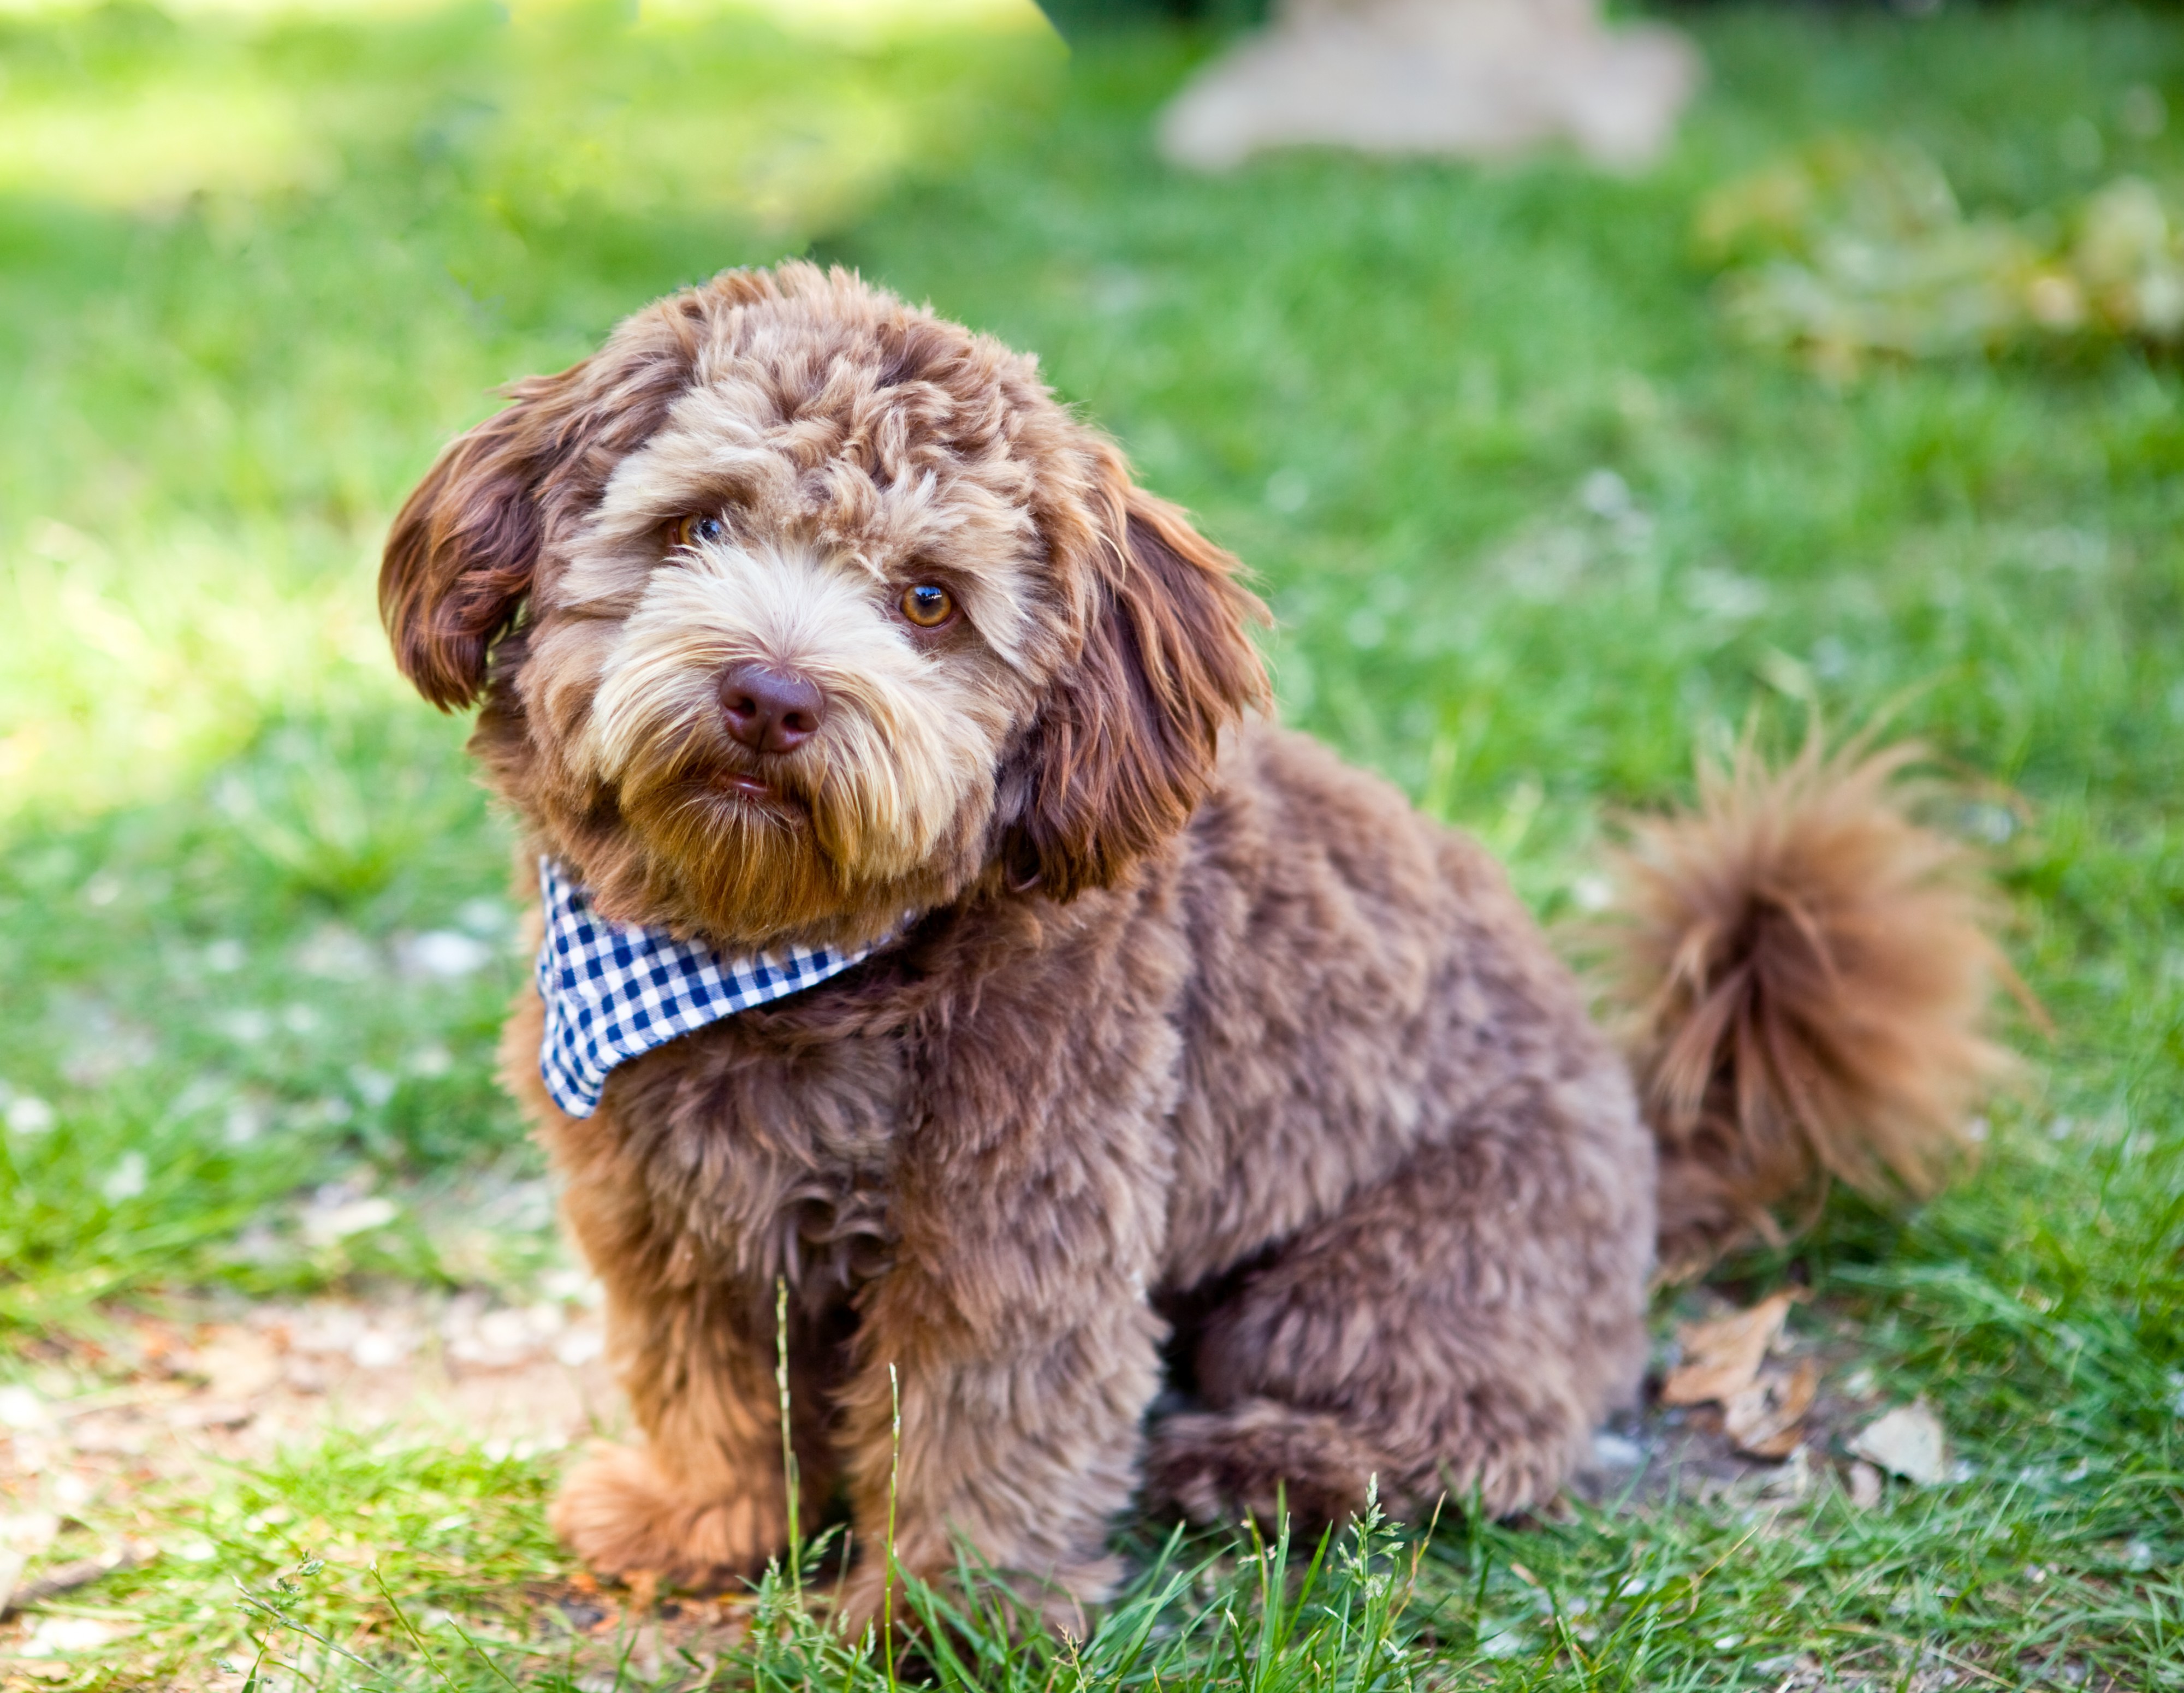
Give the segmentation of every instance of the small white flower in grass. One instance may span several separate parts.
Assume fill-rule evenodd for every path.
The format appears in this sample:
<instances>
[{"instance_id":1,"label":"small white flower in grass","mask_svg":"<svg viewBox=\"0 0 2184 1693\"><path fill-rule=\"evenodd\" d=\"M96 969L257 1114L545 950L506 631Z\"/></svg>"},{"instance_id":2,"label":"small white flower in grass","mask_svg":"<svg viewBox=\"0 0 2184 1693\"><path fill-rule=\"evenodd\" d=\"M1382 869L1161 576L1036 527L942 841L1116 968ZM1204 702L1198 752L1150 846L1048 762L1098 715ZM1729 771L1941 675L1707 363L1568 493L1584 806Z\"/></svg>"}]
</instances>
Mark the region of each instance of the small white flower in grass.
<instances>
[{"instance_id":1,"label":"small white flower in grass","mask_svg":"<svg viewBox=\"0 0 2184 1693\"><path fill-rule=\"evenodd\" d=\"M87 1618L64 1616L46 1616L39 1618L15 1649L18 1657L36 1660L66 1660L79 1653L92 1651L111 1641L117 1630L108 1623Z\"/></svg>"},{"instance_id":2,"label":"small white flower in grass","mask_svg":"<svg viewBox=\"0 0 2184 1693\"><path fill-rule=\"evenodd\" d=\"M18 1094L8 1100L5 1108L6 1121L9 1129L17 1134L30 1136L43 1134L54 1128L57 1118L53 1107L43 1099L30 1094Z\"/></svg>"},{"instance_id":3,"label":"small white flower in grass","mask_svg":"<svg viewBox=\"0 0 2184 1693\"><path fill-rule=\"evenodd\" d=\"M247 959L246 950L240 942L232 938L216 939L206 946L203 955L204 967L212 973L221 974L233 973L242 967Z\"/></svg>"},{"instance_id":4,"label":"small white flower in grass","mask_svg":"<svg viewBox=\"0 0 2184 1693\"><path fill-rule=\"evenodd\" d=\"M431 1078L445 1075L453 1068L453 1055L443 1045L434 1043L417 1049L405 1057L404 1067L410 1074L420 1078Z\"/></svg>"},{"instance_id":5,"label":"small white flower in grass","mask_svg":"<svg viewBox=\"0 0 2184 1693\"><path fill-rule=\"evenodd\" d=\"M1570 888L1571 897L1579 910L1589 914L1596 914L1608 910L1614 902L1614 887L1608 878L1597 875L1580 875L1572 882Z\"/></svg>"},{"instance_id":6,"label":"small white flower in grass","mask_svg":"<svg viewBox=\"0 0 2184 1693\"><path fill-rule=\"evenodd\" d=\"M297 966L307 974L327 980L351 982L364 980L374 974L379 966L378 955L366 940L342 925L330 923L320 927L298 948L293 955Z\"/></svg>"},{"instance_id":7,"label":"small white flower in grass","mask_svg":"<svg viewBox=\"0 0 2184 1693\"><path fill-rule=\"evenodd\" d=\"M593 1328L574 1328L560 1337L554 1345L554 1356L560 1363L570 1368L580 1367L603 1355L604 1349L604 1336L599 1329Z\"/></svg>"},{"instance_id":8,"label":"small white flower in grass","mask_svg":"<svg viewBox=\"0 0 2184 1693\"><path fill-rule=\"evenodd\" d=\"M2018 832L2019 823L2015 815L2008 807L1989 802L1980 802L1964 806L1960 815L1960 822L1964 832L1992 844L2004 844Z\"/></svg>"},{"instance_id":9,"label":"small white flower in grass","mask_svg":"<svg viewBox=\"0 0 2184 1693\"><path fill-rule=\"evenodd\" d=\"M359 1098L368 1108L376 1109L384 1105L392 1097L397 1085L396 1078L369 1066L358 1065L351 1067L348 1073L350 1082Z\"/></svg>"},{"instance_id":10,"label":"small white flower in grass","mask_svg":"<svg viewBox=\"0 0 2184 1693\"><path fill-rule=\"evenodd\" d=\"M171 1555L181 1562L197 1563L209 1562L217 1555L217 1549L209 1540L198 1537L182 1541L172 1548Z\"/></svg>"},{"instance_id":11,"label":"small white flower in grass","mask_svg":"<svg viewBox=\"0 0 2184 1693\"><path fill-rule=\"evenodd\" d=\"M0 1425L16 1432L36 1432L50 1427L53 1418L44 1398L31 1388L20 1384L0 1387Z\"/></svg>"},{"instance_id":12,"label":"small white flower in grass","mask_svg":"<svg viewBox=\"0 0 2184 1693\"><path fill-rule=\"evenodd\" d=\"M513 915L504 902L491 898L476 898L465 902L456 913L457 924L464 930L482 938L493 939L504 935L509 928Z\"/></svg>"},{"instance_id":13,"label":"small white flower in grass","mask_svg":"<svg viewBox=\"0 0 2184 1693\"><path fill-rule=\"evenodd\" d=\"M144 1154L131 1150L124 1156L102 1184L101 1192L110 1203L120 1203L139 1196L146 1190L148 1179L148 1167Z\"/></svg>"},{"instance_id":14,"label":"small white flower in grass","mask_svg":"<svg viewBox=\"0 0 2184 1693\"><path fill-rule=\"evenodd\" d=\"M292 1033L305 1034L314 1032L321 1026L323 1019L316 1007L298 1001L286 1007L281 1015L281 1022Z\"/></svg>"},{"instance_id":15,"label":"small white flower in grass","mask_svg":"<svg viewBox=\"0 0 2184 1693\"><path fill-rule=\"evenodd\" d=\"M491 1352L518 1356L527 1354L537 1337L525 1312L510 1307L486 1312L476 1323L476 1337L481 1345Z\"/></svg>"},{"instance_id":16,"label":"small white flower in grass","mask_svg":"<svg viewBox=\"0 0 2184 1693\"><path fill-rule=\"evenodd\" d=\"M1732 621L1747 621L1764 612L1769 603L1769 593L1763 583L1730 571L1697 565L1686 571L1682 582L1683 597L1692 610L1703 615Z\"/></svg>"},{"instance_id":17,"label":"small white flower in grass","mask_svg":"<svg viewBox=\"0 0 2184 1693\"><path fill-rule=\"evenodd\" d=\"M474 937L454 930L435 930L415 935L398 948L403 961L410 972L445 979L458 979L474 973L491 961L494 950Z\"/></svg>"},{"instance_id":18,"label":"small white flower in grass","mask_svg":"<svg viewBox=\"0 0 2184 1693\"><path fill-rule=\"evenodd\" d=\"M550 1298L581 1304L588 1307L599 1306L603 1300L604 1289L597 1280L582 1271L571 1267L560 1267L547 1272L539 1278L538 1284L541 1291Z\"/></svg>"},{"instance_id":19,"label":"small white flower in grass","mask_svg":"<svg viewBox=\"0 0 2184 1693\"><path fill-rule=\"evenodd\" d=\"M223 1140L230 1146L242 1146L253 1143L261 1135L270 1121L270 1111L263 1101L248 1097L237 1099L231 1105L226 1116L223 1127Z\"/></svg>"},{"instance_id":20,"label":"small white flower in grass","mask_svg":"<svg viewBox=\"0 0 2184 1693\"><path fill-rule=\"evenodd\" d=\"M200 1073L186 1084L172 1099L168 1110L168 1118L172 1121L186 1119L228 1098L231 1086L225 1078L214 1073Z\"/></svg>"},{"instance_id":21,"label":"small white flower in grass","mask_svg":"<svg viewBox=\"0 0 2184 1693\"><path fill-rule=\"evenodd\" d=\"M350 1358L359 1368L372 1369L385 1368L399 1362L415 1348L415 1336L376 1328L366 1329L350 1347Z\"/></svg>"},{"instance_id":22,"label":"small white flower in grass","mask_svg":"<svg viewBox=\"0 0 2184 1693\"><path fill-rule=\"evenodd\" d=\"M1588 473L1579 489L1580 504L1591 515L1604 521L1613 521L1628 515L1635 508L1632 493L1624 479L1613 470L1602 467Z\"/></svg>"},{"instance_id":23,"label":"small white flower in grass","mask_svg":"<svg viewBox=\"0 0 2184 1693\"><path fill-rule=\"evenodd\" d=\"M331 1204L313 1203L301 1219L302 1231L309 1245L319 1247L329 1245L353 1235L385 1227L399 1215L399 1206L384 1196L375 1195L353 1199L340 1199Z\"/></svg>"},{"instance_id":24,"label":"small white flower in grass","mask_svg":"<svg viewBox=\"0 0 2184 1693\"><path fill-rule=\"evenodd\" d=\"M245 1007L223 1014L215 1020L215 1026L231 1039L243 1044L256 1044L265 1040L273 1031L273 1020L265 1011L253 1007Z\"/></svg>"},{"instance_id":25,"label":"small white flower in grass","mask_svg":"<svg viewBox=\"0 0 2184 1693\"><path fill-rule=\"evenodd\" d=\"M0 1545L10 1553L26 1557L44 1551L60 1531L61 1519L52 1512L35 1511L11 1516L0 1516Z\"/></svg>"}]
</instances>

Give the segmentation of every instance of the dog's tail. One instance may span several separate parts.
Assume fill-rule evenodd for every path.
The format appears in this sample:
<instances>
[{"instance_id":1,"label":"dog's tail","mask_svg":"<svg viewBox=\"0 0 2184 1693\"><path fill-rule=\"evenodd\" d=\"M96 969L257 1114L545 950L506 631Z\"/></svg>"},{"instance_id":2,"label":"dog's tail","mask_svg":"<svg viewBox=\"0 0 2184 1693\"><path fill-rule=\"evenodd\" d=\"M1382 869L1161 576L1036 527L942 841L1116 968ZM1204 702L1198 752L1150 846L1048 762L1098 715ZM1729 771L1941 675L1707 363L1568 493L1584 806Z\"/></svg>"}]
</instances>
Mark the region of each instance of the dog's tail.
<instances>
[{"instance_id":1,"label":"dog's tail","mask_svg":"<svg viewBox=\"0 0 2184 1693\"><path fill-rule=\"evenodd\" d=\"M1974 853L1907 815L1922 791L1904 775L1920 751L1907 744L1875 752L1863 738L1828 755L1816 732L1794 761L1771 771L1746 741L1729 768L1701 767L1698 806L1684 814L1635 822L1618 865L1623 889L1610 963L1636 1079L1660 1148L1660 1260L1669 1276L1692 1274L1724 1250L1750 1239L1781 1240L1785 1208L1803 1207L1808 1222L1832 1179L1874 1195L1930 1192L1967 1141L1970 1111L2013 1062L1985 1032L1994 986L2018 983L1990 933L1997 909Z\"/></svg>"}]
</instances>

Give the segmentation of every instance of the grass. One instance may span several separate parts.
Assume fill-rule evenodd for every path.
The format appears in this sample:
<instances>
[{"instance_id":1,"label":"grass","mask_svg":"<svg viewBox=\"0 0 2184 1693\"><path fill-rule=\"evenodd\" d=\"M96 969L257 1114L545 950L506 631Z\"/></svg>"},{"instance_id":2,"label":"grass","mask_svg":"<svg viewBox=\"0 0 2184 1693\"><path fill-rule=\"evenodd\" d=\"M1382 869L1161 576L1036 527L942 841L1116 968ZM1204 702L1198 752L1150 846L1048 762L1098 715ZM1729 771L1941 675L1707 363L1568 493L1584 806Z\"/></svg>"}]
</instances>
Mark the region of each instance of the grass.
<instances>
[{"instance_id":1,"label":"grass","mask_svg":"<svg viewBox=\"0 0 2184 1693\"><path fill-rule=\"evenodd\" d=\"M910 1670L977 1687L2172 1686L2184 1681L2184 376L2127 348L1878 368L1836 384L1738 342L1693 252L1693 211L1722 182L1830 132L1923 147L1974 209L2033 214L2125 171L2184 183L2184 122L2145 135L2143 86L2184 114L2184 24L2166 13L2036 6L1922 19L1730 7L1689 14L1713 73L1671 157L1642 180L1599 179L1557 162L1485 170L1301 154L1206 181L1154 160L1146 118L1211 39L1147 27L1080 37L1071 64L995 8L828 37L778 12L432 9L253 14L116 4L0 19L0 1371L33 1376L53 1339L209 1287L267 1294L398 1280L520 1287L551 1247L482 1208L537 1170L488 1073L499 1010L523 977L502 884L507 842L461 769L459 730L404 696L378 646L369 584L378 533L440 439L488 409L493 383L577 357L622 310L719 265L809 249L1043 354L1048 374L1262 575L1285 713L1487 838L1547 918L1584 905L1605 817L1685 791L1691 751L1763 723L1892 718L1972 784L1958 822L1992 844L2013 911L2012 951L2056 1023L1966 1182L1907 1217L1839 1201L1795 1250L1724 1272L1733 1297L1797 1278L1814 1291L1796 1322L1872 1371L1880 1401L1927 1394L1954 1434L1970 1477L1857 1510L1830 1482L1800 1501L1735 1494L1329 1550L1307 1594L1308 1548L1143 1545L1139 1584L1076 1651L967 1623L967 1661ZM573 1685L541 1588L570 1573L542 1526L555 1457L358 1439L237 1471L209 1493L84 1506L99 1531L149 1534L164 1555L77 1597L130 1632L66 1668L65 1685L241 1685L253 1629L334 1687ZM889 1666L824 1639L777 1586L760 1640L717 1672L722 1685L881 1686ZM389 1224L326 1245L300 1226L309 1194L332 1183L398 1201ZM367 1671L235 1604L236 1584L372 1662Z\"/></svg>"}]
</instances>

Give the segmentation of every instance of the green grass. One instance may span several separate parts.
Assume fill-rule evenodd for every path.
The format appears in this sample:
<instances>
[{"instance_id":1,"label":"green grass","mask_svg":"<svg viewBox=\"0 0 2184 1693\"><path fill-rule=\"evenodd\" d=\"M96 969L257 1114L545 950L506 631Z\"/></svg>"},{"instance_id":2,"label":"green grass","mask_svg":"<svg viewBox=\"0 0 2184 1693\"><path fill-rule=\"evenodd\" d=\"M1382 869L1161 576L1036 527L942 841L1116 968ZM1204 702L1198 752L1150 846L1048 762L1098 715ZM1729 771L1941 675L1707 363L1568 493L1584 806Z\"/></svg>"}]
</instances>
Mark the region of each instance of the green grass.
<instances>
[{"instance_id":1,"label":"green grass","mask_svg":"<svg viewBox=\"0 0 2184 1693\"><path fill-rule=\"evenodd\" d=\"M1970 1180L1908 1217L1839 1203L1795 1250L1729 1273L1738 1296L1795 1275L1816 1294L1799 1324L1857 1351L1891 1397L1931 1396L1971 1474L1858 1512L1831 1486L1786 1507L1740 1495L1513 1528L1456 1528L1326 1572L1307 1596L1225 1545L1179 1547L1078 1655L967 1624L972 1663L911 1669L978 1686L1779 1687L1809 1657L1845 1686L2184 1683L2184 376L2127 348L1877 369L1837 387L1738 342L1691 243L1693 210L1720 183L1830 132L1923 147L1974 209L2036 214L2125 170L2184 183L2184 125L2136 138L2120 116L2140 84L2184 115L2184 23L2164 13L2028 7L1926 19L1730 8L1692 14L1713 78L1671 157L1642 180L1599 179L1557 162L1487 170L1301 154L1212 181L1171 174L1150 153L1147 115L1211 40L1150 31L1082 37L1067 75L1039 36L976 17L838 42L753 15L466 9L257 16L116 4L0 19L0 1332L19 1370L48 1334L198 1287L298 1291L377 1276L521 1285L543 1238L476 1222L476 1195L536 1169L488 1071L499 1011L523 976L502 890L507 840L461 769L460 731L404 695L377 644L370 574L385 518L445 434L485 412L492 384L578 356L624 309L722 265L811 250L1041 354L1049 375L1262 575L1285 713L1490 840L1544 916L1572 908L1613 810L1685 792L1692 750L1763 721L1892 720L1987 792L1959 820L1993 845L2014 916L2010 949L2056 1022ZM130 1644L73 1668L81 1685L174 1685L249 1656L233 1581L377 1664L323 1666L326 1686L500 1686L498 1669L557 1685L532 1584L567 1576L540 1516L556 1461L348 1443L239 1473L213 1498L142 1502L170 1557L83 1596L141 1620ZM884 1666L824 1640L777 1594L777 1631L721 1672L724 1685L883 1685ZM297 1226L307 1190L335 1180L400 1200L387 1228L315 1247Z\"/></svg>"}]
</instances>

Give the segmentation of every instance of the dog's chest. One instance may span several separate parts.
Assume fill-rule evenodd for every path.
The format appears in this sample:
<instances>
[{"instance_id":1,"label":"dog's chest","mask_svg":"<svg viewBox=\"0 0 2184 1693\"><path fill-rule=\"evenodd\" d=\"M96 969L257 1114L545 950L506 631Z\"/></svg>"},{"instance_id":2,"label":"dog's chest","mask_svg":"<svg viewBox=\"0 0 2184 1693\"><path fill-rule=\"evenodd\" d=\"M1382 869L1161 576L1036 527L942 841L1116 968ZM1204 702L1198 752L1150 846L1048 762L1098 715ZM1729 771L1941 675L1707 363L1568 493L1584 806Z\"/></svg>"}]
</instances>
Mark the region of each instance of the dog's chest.
<instances>
[{"instance_id":1,"label":"dog's chest","mask_svg":"<svg viewBox=\"0 0 2184 1693\"><path fill-rule=\"evenodd\" d=\"M632 1066L618 1105L658 1222L677 1234L677 1256L694 1256L730 1277L855 1284L885 1267L890 1234L888 1196L894 1149L913 1116L905 1043L889 1033L839 1034L811 1040L787 1020L744 1016L700 1031Z\"/></svg>"}]
</instances>

